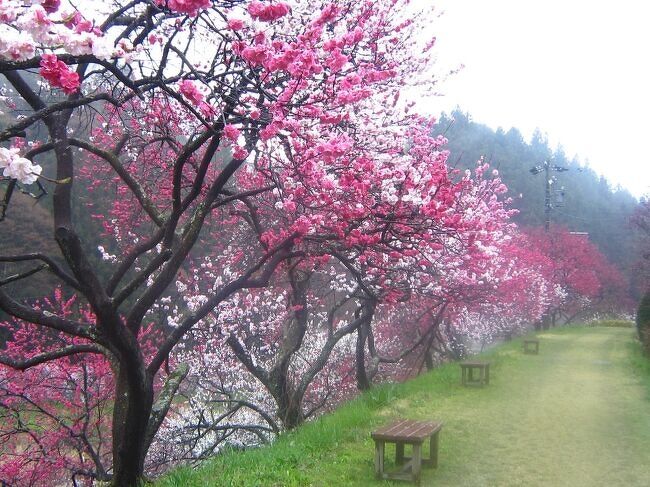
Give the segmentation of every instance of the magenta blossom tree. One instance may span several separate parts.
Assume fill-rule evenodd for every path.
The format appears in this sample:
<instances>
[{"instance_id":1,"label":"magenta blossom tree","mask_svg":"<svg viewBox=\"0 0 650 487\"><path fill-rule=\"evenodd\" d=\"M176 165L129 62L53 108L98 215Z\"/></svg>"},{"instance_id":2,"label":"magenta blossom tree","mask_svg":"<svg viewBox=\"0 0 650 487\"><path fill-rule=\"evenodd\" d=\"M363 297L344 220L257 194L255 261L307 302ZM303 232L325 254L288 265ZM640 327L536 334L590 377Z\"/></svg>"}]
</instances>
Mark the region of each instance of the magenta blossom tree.
<instances>
[{"instance_id":1,"label":"magenta blossom tree","mask_svg":"<svg viewBox=\"0 0 650 487\"><path fill-rule=\"evenodd\" d=\"M579 317L599 312L612 313L628 311L631 307L627 293L627 283L617 268L613 266L589 239L586 235L571 233L567 228L559 227L545 233L540 229L533 229L528 232L531 245L551 261L549 278L562 298L548 305L546 326L561 321L571 321Z\"/></svg>"},{"instance_id":2,"label":"magenta blossom tree","mask_svg":"<svg viewBox=\"0 0 650 487\"><path fill-rule=\"evenodd\" d=\"M0 436L2 443L0 465L0 478L12 485L50 486L53 478L68 479L85 486L92 477L106 475L111 464L111 405L114 382L110 364L97 346L86 340L50 333L38 335L38 331L33 324L17 320L3 323L12 331L13 338L0 358ZM64 299L58 288L52 298L34 306L39 310L50 312L67 319L83 319L92 323L95 318L87 307L78 308L75 298ZM38 363L43 354L60 354L59 360L53 360L42 366L32 366L32 362ZM73 356L66 353L72 350L78 352Z\"/></svg>"}]
</instances>

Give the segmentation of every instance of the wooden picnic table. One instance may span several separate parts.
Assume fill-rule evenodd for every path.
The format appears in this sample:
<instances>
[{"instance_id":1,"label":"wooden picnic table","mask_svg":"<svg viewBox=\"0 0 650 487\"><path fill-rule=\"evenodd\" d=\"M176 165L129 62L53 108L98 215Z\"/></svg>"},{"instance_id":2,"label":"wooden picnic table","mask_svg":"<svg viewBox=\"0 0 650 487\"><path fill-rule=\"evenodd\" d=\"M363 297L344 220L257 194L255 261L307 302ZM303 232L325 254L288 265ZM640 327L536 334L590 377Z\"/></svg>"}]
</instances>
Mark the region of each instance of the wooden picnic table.
<instances>
[{"instance_id":1,"label":"wooden picnic table","mask_svg":"<svg viewBox=\"0 0 650 487\"><path fill-rule=\"evenodd\" d=\"M470 361L460 363L461 371L461 382L463 386L470 385L488 385L490 377L490 365L488 362ZM474 370L478 370L478 378L474 379Z\"/></svg>"},{"instance_id":2,"label":"wooden picnic table","mask_svg":"<svg viewBox=\"0 0 650 487\"><path fill-rule=\"evenodd\" d=\"M524 339L523 342L523 347L524 353L531 354L538 354L539 352L539 340L537 339Z\"/></svg>"},{"instance_id":3,"label":"wooden picnic table","mask_svg":"<svg viewBox=\"0 0 650 487\"><path fill-rule=\"evenodd\" d=\"M429 421L425 422L406 419L400 419L373 432L371 436L375 443L375 472L378 479L409 480L419 483L422 464L435 468L438 464L438 434L442 427L442 423ZM394 443L396 447L396 465L402 467L400 471L394 472L386 472L384 468L385 443ZM429 438L430 448L430 455L428 459L422 459L422 444ZM404 445L412 445L412 457L404 457Z\"/></svg>"}]
</instances>

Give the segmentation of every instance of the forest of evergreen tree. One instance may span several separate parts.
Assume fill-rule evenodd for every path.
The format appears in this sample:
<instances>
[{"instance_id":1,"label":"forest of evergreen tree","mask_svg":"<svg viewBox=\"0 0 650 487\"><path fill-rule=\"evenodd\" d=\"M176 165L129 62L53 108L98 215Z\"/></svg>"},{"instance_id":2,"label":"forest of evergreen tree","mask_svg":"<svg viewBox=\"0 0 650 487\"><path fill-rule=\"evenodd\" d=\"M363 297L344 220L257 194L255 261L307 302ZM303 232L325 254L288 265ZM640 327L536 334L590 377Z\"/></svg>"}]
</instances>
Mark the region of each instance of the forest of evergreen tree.
<instances>
[{"instance_id":1,"label":"forest of evergreen tree","mask_svg":"<svg viewBox=\"0 0 650 487\"><path fill-rule=\"evenodd\" d=\"M513 206L520 211L515 220L518 225L525 227L543 226L545 221L545 189L544 172L534 175L529 170L548 160L550 164L567 168L568 171L553 173L551 225L563 225L576 232L586 232L611 262L618 266L630 280L632 297L638 300L642 294L641 277L638 273L641 252L639 239L630 219L640 202L625 188L615 187L589 167L588 161L582 161L577 157L569 157L562 147L551 148L545 135L538 128L528 142L517 128L494 130L483 124L472 122L471 115L457 108L450 114L441 114L435 135L444 135L448 140L447 148L451 151L450 162L460 169L472 168L481 157L499 172L500 176L508 187Z\"/></svg>"}]
</instances>

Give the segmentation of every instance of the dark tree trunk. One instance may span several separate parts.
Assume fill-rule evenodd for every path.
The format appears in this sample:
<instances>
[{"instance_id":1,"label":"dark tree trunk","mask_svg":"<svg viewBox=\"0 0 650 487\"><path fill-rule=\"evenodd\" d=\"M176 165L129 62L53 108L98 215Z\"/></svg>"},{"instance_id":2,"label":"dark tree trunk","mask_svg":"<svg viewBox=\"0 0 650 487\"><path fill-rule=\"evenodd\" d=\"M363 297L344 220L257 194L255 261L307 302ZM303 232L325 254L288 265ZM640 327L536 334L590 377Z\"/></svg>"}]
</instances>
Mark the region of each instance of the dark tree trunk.
<instances>
[{"instance_id":1,"label":"dark tree trunk","mask_svg":"<svg viewBox=\"0 0 650 487\"><path fill-rule=\"evenodd\" d=\"M278 414L286 429L292 429L304 422L304 415L302 409L302 394L298 393L289 381L289 373L290 363L294 353L300 349L307 329L308 316L306 295L311 275L295 270L290 270L289 275L292 292L291 304L299 307L294 313L293 317L288 323L283 333L279 360L276 365L270 372L271 392L278 406Z\"/></svg>"},{"instance_id":2,"label":"dark tree trunk","mask_svg":"<svg viewBox=\"0 0 650 487\"><path fill-rule=\"evenodd\" d=\"M365 359L365 348L368 335L368 330L366 325L362 325L357 330L357 335L355 357L356 378L357 388L361 391L367 391L372 387L366 370ZM358 319L358 316L354 317Z\"/></svg>"},{"instance_id":3,"label":"dark tree trunk","mask_svg":"<svg viewBox=\"0 0 650 487\"><path fill-rule=\"evenodd\" d=\"M432 371L434 368L434 364L432 355L430 350L426 350L424 356L424 360L425 366L427 371Z\"/></svg>"},{"instance_id":4,"label":"dark tree trunk","mask_svg":"<svg viewBox=\"0 0 650 487\"><path fill-rule=\"evenodd\" d=\"M145 458L147 451L147 428L152 409L153 399L153 387L152 382L143 367L135 373L122 366L116 376L116 400L113 415L113 460L114 466L113 485L117 487L133 487L141 485L143 479Z\"/></svg>"},{"instance_id":5,"label":"dark tree trunk","mask_svg":"<svg viewBox=\"0 0 650 487\"><path fill-rule=\"evenodd\" d=\"M302 408L302 403L301 398L296 397L296 395L285 389L281 395L275 398L278 405L278 414L284 426L288 431L299 426L303 423L305 418Z\"/></svg>"}]
</instances>

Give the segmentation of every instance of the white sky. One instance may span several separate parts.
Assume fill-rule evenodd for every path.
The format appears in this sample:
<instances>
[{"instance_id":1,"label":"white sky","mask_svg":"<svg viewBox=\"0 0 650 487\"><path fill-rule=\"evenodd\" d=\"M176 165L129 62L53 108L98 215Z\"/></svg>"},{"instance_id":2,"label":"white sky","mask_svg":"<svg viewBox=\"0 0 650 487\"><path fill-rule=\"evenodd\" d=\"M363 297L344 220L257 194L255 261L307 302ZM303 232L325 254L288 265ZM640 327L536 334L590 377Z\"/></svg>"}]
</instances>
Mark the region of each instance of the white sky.
<instances>
[{"instance_id":1,"label":"white sky","mask_svg":"<svg viewBox=\"0 0 650 487\"><path fill-rule=\"evenodd\" d=\"M428 112L451 111L457 104L476 121L494 128L501 126L506 130L514 126L528 139L537 126L547 134L552 148L561 142L569 158L575 154L615 185L619 184L637 196L650 193L650 1L644 0L444 0L433 0L443 15L434 22L431 30L437 38L438 73L441 68L463 64L466 68L439 87L444 97L431 100ZM415 4L430 0L415 0Z\"/></svg>"}]
</instances>

